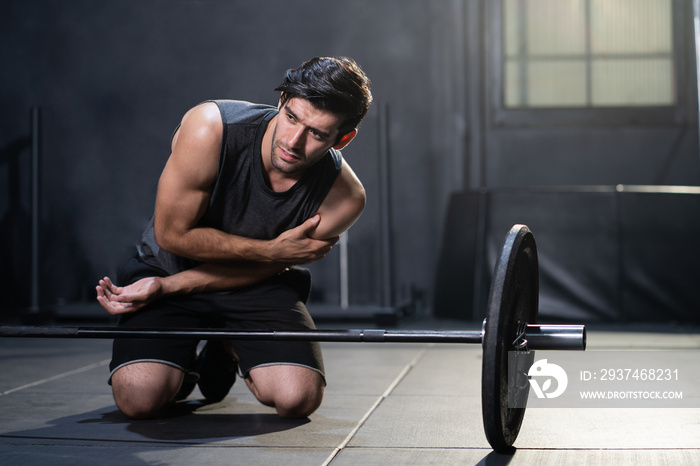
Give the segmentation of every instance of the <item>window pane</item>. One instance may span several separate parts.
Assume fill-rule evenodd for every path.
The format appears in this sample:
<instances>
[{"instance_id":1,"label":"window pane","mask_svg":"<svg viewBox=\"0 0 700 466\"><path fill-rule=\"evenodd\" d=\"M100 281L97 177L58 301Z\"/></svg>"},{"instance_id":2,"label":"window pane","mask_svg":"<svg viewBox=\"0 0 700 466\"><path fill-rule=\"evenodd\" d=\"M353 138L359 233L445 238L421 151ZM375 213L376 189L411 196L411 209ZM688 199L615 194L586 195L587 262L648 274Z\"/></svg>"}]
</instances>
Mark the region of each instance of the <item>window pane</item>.
<instances>
[{"instance_id":1,"label":"window pane","mask_svg":"<svg viewBox=\"0 0 700 466\"><path fill-rule=\"evenodd\" d=\"M674 97L672 93L673 85L671 78L673 74L671 59L631 59L627 60L593 60L592 71L593 104L599 106L643 106L668 105L674 102Z\"/></svg>"},{"instance_id":2,"label":"window pane","mask_svg":"<svg viewBox=\"0 0 700 466\"><path fill-rule=\"evenodd\" d=\"M671 0L591 0L591 50L593 54L670 54L672 49L671 18Z\"/></svg>"},{"instance_id":3,"label":"window pane","mask_svg":"<svg viewBox=\"0 0 700 466\"><path fill-rule=\"evenodd\" d=\"M560 61L531 62L528 71L528 103L530 107L547 107L580 106L586 105L586 76L585 63L580 60L558 60Z\"/></svg>"},{"instance_id":4,"label":"window pane","mask_svg":"<svg viewBox=\"0 0 700 466\"><path fill-rule=\"evenodd\" d=\"M528 56L557 55L584 55L586 50L585 35L585 0L527 0L525 3L527 7L526 35Z\"/></svg>"}]
</instances>

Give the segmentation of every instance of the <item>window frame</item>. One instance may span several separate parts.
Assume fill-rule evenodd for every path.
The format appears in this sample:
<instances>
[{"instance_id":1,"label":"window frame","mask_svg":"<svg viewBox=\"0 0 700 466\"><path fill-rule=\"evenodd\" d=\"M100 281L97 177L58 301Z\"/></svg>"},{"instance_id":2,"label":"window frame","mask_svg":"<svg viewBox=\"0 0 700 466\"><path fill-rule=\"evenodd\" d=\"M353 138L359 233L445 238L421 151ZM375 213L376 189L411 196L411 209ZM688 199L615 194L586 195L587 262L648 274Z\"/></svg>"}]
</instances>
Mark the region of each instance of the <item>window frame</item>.
<instances>
[{"instance_id":1,"label":"window frame","mask_svg":"<svg viewBox=\"0 0 700 466\"><path fill-rule=\"evenodd\" d=\"M687 36L688 22L683 19L693 16L688 12L688 0L672 0L672 54L676 103L668 106L641 106L619 107L610 106L576 107L551 107L509 108L505 107L504 86L505 72L504 68L505 46L503 39L504 17L504 0L486 0L487 31L486 43L491 45L491 50L486 51L491 60L487 67L491 79L487 79L487 85L493 86L488 90L489 99L490 121L493 126L519 127L568 126L621 126L668 125L673 126L684 123L687 119L688 80L687 47L683 39Z\"/></svg>"}]
</instances>

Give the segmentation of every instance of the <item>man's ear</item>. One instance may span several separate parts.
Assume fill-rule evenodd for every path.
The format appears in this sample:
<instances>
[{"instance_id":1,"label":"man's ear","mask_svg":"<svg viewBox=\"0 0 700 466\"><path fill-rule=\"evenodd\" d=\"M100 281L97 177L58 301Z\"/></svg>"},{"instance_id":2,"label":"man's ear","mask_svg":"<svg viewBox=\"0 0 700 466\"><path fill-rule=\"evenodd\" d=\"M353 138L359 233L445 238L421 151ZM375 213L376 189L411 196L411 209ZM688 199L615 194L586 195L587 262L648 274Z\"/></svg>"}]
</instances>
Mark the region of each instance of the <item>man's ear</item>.
<instances>
[{"instance_id":1,"label":"man's ear","mask_svg":"<svg viewBox=\"0 0 700 466\"><path fill-rule=\"evenodd\" d=\"M337 144L333 146L334 149L339 150L343 149L346 146L353 140L357 133L356 129L349 132L342 136L340 140Z\"/></svg>"}]
</instances>

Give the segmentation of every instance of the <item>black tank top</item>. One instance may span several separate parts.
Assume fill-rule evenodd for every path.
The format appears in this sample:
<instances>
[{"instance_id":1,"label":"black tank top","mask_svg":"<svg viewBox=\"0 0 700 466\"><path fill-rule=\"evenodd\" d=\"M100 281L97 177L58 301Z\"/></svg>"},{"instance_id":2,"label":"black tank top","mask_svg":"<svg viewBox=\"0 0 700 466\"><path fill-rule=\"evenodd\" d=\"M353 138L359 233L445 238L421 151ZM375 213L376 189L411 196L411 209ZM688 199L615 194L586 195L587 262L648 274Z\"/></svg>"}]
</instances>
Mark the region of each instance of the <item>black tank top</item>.
<instances>
[{"instance_id":1,"label":"black tank top","mask_svg":"<svg viewBox=\"0 0 700 466\"><path fill-rule=\"evenodd\" d=\"M342 161L340 152L332 149L316 164L308 169L297 183L286 192L276 192L269 188L264 180L261 153L262 139L269 121L278 113L276 107L231 100L212 101L219 107L223 121L223 135L217 175L207 208L198 225L212 228L243 237L268 240L276 237L283 232L299 225L315 214L340 172ZM155 242L152 217L138 245L139 255L144 262L161 269L169 275L196 266L198 262L176 256L161 249Z\"/></svg>"}]
</instances>

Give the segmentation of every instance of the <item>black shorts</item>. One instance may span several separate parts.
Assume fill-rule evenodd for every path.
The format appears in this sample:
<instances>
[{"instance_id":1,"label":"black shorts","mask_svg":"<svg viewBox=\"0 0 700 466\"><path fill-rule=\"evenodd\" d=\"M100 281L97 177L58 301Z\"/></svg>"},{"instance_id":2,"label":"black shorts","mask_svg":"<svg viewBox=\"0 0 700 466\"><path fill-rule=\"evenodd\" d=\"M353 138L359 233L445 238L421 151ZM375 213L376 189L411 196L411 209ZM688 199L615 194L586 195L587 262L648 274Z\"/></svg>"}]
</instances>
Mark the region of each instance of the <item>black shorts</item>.
<instances>
[{"instance_id":1,"label":"black shorts","mask_svg":"<svg viewBox=\"0 0 700 466\"><path fill-rule=\"evenodd\" d=\"M131 314L122 314L117 325L121 327L144 328L225 328L237 330L306 330L315 328L313 321L306 308L305 303L310 291L311 277L307 269L293 267L279 275L254 286L230 292L191 294L160 300ZM239 369L245 377L252 368L270 365L290 364L307 367L318 372L325 379L323 362L319 342L231 341L233 348L239 359ZM193 366L198 340L144 339L114 339L110 378L117 369L129 364L139 362L157 362L170 365L189 373ZM119 269L116 282L120 285L131 283L143 277L162 275L162 271L146 264L133 256Z\"/></svg>"}]
</instances>

